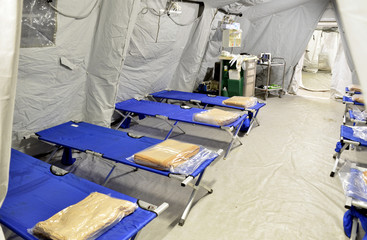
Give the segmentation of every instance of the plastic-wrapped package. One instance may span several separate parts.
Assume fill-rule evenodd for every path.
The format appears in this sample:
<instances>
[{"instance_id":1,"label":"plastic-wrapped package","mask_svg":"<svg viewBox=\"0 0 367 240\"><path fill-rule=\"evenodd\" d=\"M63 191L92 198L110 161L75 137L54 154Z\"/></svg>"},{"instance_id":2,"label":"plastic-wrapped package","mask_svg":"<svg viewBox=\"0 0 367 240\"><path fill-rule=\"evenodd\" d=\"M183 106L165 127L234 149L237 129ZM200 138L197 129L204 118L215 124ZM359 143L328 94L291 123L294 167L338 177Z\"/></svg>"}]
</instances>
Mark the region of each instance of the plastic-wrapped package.
<instances>
[{"instance_id":1,"label":"plastic-wrapped package","mask_svg":"<svg viewBox=\"0 0 367 240\"><path fill-rule=\"evenodd\" d=\"M353 107L352 110L352 112L356 120L363 121L367 119L367 113L364 109L364 111L362 111L357 107Z\"/></svg>"},{"instance_id":2,"label":"plastic-wrapped package","mask_svg":"<svg viewBox=\"0 0 367 240\"><path fill-rule=\"evenodd\" d=\"M364 103L364 100L363 95L359 94L356 94L352 96L352 100L360 103Z\"/></svg>"},{"instance_id":3,"label":"plastic-wrapped package","mask_svg":"<svg viewBox=\"0 0 367 240\"><path fill-rule=\"evenodd\" d=\"M31 231L33 235L42 238L57 240L75 239L76 240L95 239L116 224L121 221L121 219L135 211L137 204L125 200L114 198L104 194L96 192L93 192L83 200L60 211L47 220L37 223Z\"/></svg>"},{"instance_id":4,"label":"plastic-wrapped package","mask_svg":"<svg viewBox=\"0 0 367 240\"><path fill-rule=\"evenodd\" d=\"M362 91L360 86L359 85L355 85L353 84L349 86L349 90L355 92L361 92Z\"/></svg>"},{"instance_id":5,"label":"plastic-wrapped package","mask_svg":"<svg viewBox=\"0 0 367 240\"><path fill-rule=\"evenodd\" d=\"M170 139L169 139L162 142L151 147L141 151L126 159L128 160L145 166L160 170L164 170L179 174L188 175L195 171L203 162L214 157L218 156L218 154L212 151L197 145L182 142Z\"/></svg>"},{"instance_id":6,"label":"plastic-wrapped package","mask_svg":"<svg viewBox=\"0 0 367 240\"><path fill-rule=\"evenodd\" d=\"M359 126L361 127L352 127L353 131L353 136L356 137L357 137L363 140L367 141L367 127L363 126Z\"/></svg>"},{"instance_id":7,"label":"plastic-wrapped package","mask_svg":"<svg viewBox=\"0 0 367 240\"><path fill-rule=\"evenodd\" d=\"M233 106L247 108L252 107L256 105L258 101L256 97L248 97L238 96L234 96L232 97L227 99L222 102L223 104Z\"/></svg>"},{"instance_id":8,"label":"plastic-wrapped package","mask_svg":"<svg viewBox=\"0 0 367 240\"><path fill-rule=\"evenodd\" d=\"M354 199L363 201L367 201L367 171L363 170L362 170L355 165L348 161L345 161L345 162L341 168L338 173L344 190L345 196L350 197Z\"/></svg>"},{"instance_id":9,"label":"plastic-wrapped package","mask_svg":"<svg viewBox=\"0 0 367 240\"><path fill-rule=\"evenodd\" d=\"M209 124L222 126L227 125L237 120L241 115L238 113L231 112L218 109L212 109L210 110L206 110L199 113L194 114L193 119L195 121Z\"/></svg>"}]
</instances>

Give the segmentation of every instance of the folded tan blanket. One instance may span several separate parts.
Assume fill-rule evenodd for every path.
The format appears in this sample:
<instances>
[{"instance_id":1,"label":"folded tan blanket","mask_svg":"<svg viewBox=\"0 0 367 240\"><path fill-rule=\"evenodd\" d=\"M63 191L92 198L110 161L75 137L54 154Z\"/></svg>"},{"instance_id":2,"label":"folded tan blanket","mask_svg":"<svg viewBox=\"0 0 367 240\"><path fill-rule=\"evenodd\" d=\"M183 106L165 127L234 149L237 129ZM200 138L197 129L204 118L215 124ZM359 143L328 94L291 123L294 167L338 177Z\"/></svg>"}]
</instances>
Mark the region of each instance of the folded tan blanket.
<instances>
[{"instance_id":1,"label":"folded tan blanket","mask_svg":"<svg viewBox=\"0 0 367 240\"><path fill-rule=\"evenodd\" d=\"M210 109L212 110L204 111L194 115L194 121L201 122L209 124L222 126L227 125L237 120L240 116L240 114L228 111L226 111L218 109Z\"/></svg>"},{"instance_id":2,"label":"folded tan blanket","mask_svg":"<svg viewBox=\"0 0 367 240\"><path fill-rule=\"evenodd\" d=\"M364 103L364 99L362 95L361 94L357 94L352 96L352 100L357 102L365 104Z\"/></svg>"},{"instance_id":3,"label":"folded tan blanket","mask_svg":"<svg viewBox=\"0 0 367 240\"><path fill-rule=\"evenodd\" d=\"M362 90L360 86L358 85L351 85L349 88L350 91L358 92L362 92Z\"/></svg>"},{"instance_id":4,"label":"folded tan blanket","mask_svg":"<svg viewBox=\"0 0 367 240\"><path fill-rule=\"evenodd\" d=\"M151 167L156 169L163 170L169 170L176 167L189 160L193 156L199 152L200 148L199 146L193 144L185 143L170 139L168 139L152 147L135 154L134 155L134 161L139 164Z\"/></svg>"},{"instance_id":5,"label":"folded tan blanket","mask_svg":"<svg viewBox=\"0 0 367 240\"><path fill-rule=\"evenodd\" d=\"M248 108L256 105L257 101L257 98L253 97L252 97L234 96L232 97L227 99L222 102L222 103L226 105L239 107Z\"/></svg>"},{"instance_id":6,"label":"folded tan blanket","mask_svg":"<svg viewBox=\"0 0 367 240\"><path fill-rule=\"evenodd\" d=\"M119 222L123 217L135 211L137 205L128 201L111 197L102 193L94 192L81 201L64 209L57 213L47 220L37 223L33 230L33 234L38 237L56 240L62 240L71 239L76 240L83 239L87 239L94 236L104 229L115 223Z\"/></svg>"}]
</instances>

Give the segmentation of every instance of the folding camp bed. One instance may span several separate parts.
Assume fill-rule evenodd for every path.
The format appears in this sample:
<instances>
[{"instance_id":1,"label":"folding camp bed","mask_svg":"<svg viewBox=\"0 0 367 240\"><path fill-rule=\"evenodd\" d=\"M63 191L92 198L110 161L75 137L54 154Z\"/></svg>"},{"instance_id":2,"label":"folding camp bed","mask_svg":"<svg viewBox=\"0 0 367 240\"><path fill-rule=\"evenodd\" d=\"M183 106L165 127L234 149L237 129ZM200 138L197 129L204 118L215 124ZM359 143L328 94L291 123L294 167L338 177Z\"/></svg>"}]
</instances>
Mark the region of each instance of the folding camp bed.
<instances>
[{"instance_id":1,"label":"folding camp bed","mask_svg":"<svg viewBox=\"0 0 367 240\"><path fill-rule=\"evenodd\" d=\"M147 96L160 101L166 99L170 99L188 102L192 103L204 109L209 105L212 105L222 107L235 109L247 111L250 119L250 124L246 133L248 136L255 122L259 125L260 124L257 118L257 115L260 109L266 105L265 103L258 102L255 106L247 108L232 106L223 104L224 99L225 100L229 98L227 97L212 95L197 93L193 93L180 91L170 90L165 90L150 94Z\"/></svg>"},{"instance_id":2,"label":"folding camp bed","mask_svg":"<svg viewBox=\"0 0 367 240\"><path fill-rule=\"evenodd\" d=\"M343 96L343 104L345 104L345 109L343 117L343 122L345 125L347 116L348 113L350 116L350 112L351 106L356 105L354 106L360 107L364 107L364 104L362 103L356 102L358 101L353 101L352 97L348 96Z\"/></svg>"},{"instance_id":3,"label":"folding camp bed","mask_svg":"<svg viewBox=\"0 0 367 240\"><path fill-rule=\"evenodd\" d=\"M194 124L222 129L229 133L232 137L226 152L224 158L225 159L232 148L233 144L236 139L242 146L242 143L238 137L238 133L241 127L245 120L249 121L249 118L247 114L243 114L239 119L230 124L223 126L215 125L194 121L194 115L203 111L203 109L186 107L175 105L159 102L148 101L144 100L130 99L125 101L117 103L115 106L115 110L124 117L123 118L116 128L119 128L124 121L128 119L132 119L132 115L133 113L146 116L156 117L166 121L171 127L171 128L165 139L168 139L171 134L176 127L182 131L182 133L186 133L177 125L178 122L182 122ZM173 121L176 123L173 124L169 121Z\"/></svg>"},{"instance_id":4,"label":"folding camp bed","mask_svg":"<svg viewBox=\"0 0 367 240\"><path fill-rule=\"evenodd\" d=\"M73 164L74 160L71 153L71 149L75 149L84 152L112 161L115 163L106 178L104 184L107 182L112 173L115 168L117 163L128 165L137 169L141 169L181 181L181 187L189 186L193 188L191 195L180 220L179 224L183 225L192 205L198 190L201 186L211 194L213 190L201 183L205 170L216 158L220 153L215 155L215 157L205 160L195 171L188 175L174 174L167 171L157 170L152 168L137 164L127 159L129 157L140 151L152 146L163 141L161 140L145 137L133 136L127 133L116 130L95 125L84 122L68 122L36 133L37 139L50 143L55 144L64 148L62 159L62 163L69 165Z\"/></svg>"},{"instance_id":5,"label":"folding camp bed","mask_svg":"<svg viewBox=\"0 0 367 240\"><path fill-rule=\"evenodd\" d=\"M130 215L125 217L116 225L100 236L98 239L135 239L138 233L143 227L156 218L158 214L168 207L167 202L158 207L109 189L66 172L61 175L57 176L51 173L50 169L51 165L15 150L12 150L11 156L8 191L4 202L0 210L0 222L24 239L37 239L27 231L40 221L44 221L63 209L82 200L93 192L108 194L113 197L130 201L138 204L139 207Z\"/></svg>"},{"instance_id":6,"label":"folding camp bed","mask_svg":"<svg viewBox=\"0 0 367 240\"><path fill-rule=\"evenodd\" d=\"M345 192L346 198L345 208L349 209L344 215L343 220L344 230L347 236L351 239L356 239L358 234L358 218L365 230L367 226L367 185L364 179L364 173L367 169L359 166L355 163L346 162L340 170L339 175Z\"/></svg>"},{"instance_id":7,"label":"folding camp bed","mask_svg":"<svg viewBox=\"0 0 367 240\"><path fill-rule=\"evenodd\" d=\"M346 94L351 94L349 95L357 94L361 94L361 92L359 91L354 91L349 88L350 87L346 87L345 90Z\"/></svg>"},{"instance_id":8,"label":"folding camp bed","mask_svg":"<svg viewBox=\"0 0 367 240\"><path fill-rule=\"evenodd\" d=\"M353 110L354 109L348 109L349 118L350 120L353 124L353 126L364 124L367 124L367 119L365 118L361 118L357 117L357 116ZM343 123L346 124L346 117L344 117Z\"/></svg>"},{"instance_id":9,"label":"folding camp bed","mask_svg":"<svg viewBox=\"0 0 367 240\"><path fill-rule=\"evenodd\" d=\"M363 139L354 136L353 132L353 128L343 125L341 127L340 136L340 140L337 144L335 150L336 153L334 155L335 159L335 163L332 170L330 174L331 177L333 177L336 171L338 164L340 160L340 157L343 151L351 146L358 146L367 147L367 141Z\"/></svg>"}]
</instances>

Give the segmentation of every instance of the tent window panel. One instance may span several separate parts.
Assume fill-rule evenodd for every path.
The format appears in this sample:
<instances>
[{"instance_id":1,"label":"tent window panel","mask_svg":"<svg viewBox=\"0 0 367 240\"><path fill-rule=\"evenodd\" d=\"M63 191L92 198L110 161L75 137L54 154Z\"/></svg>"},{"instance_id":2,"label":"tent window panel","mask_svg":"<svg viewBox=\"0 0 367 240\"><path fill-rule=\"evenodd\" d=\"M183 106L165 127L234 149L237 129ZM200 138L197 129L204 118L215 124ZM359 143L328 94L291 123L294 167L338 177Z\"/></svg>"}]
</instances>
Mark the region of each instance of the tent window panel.
<instances>
[{"instance_id":1,"label":"tent window panel","mask_svg":"<svg viewBox=\"0 0 367 240\"><path fill-rule=\"evenodd\" d=\"M55 46L56 31L57 27L56 20L56 15L55 11L51 8L47 1L43 0L24 0L23 3L22 24L21 37L21 48L40 47L46 47ZM57 0L53 0L53 4L57 6Z\"/></svg>"}]
</instances>

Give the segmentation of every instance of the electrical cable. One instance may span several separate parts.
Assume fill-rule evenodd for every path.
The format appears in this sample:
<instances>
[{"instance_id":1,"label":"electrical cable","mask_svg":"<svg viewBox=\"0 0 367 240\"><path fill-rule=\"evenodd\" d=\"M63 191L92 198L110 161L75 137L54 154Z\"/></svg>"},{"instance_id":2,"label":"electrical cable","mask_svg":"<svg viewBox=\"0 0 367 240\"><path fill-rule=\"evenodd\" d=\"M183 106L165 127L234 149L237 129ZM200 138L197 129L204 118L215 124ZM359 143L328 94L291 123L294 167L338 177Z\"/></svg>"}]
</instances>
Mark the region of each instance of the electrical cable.
<instances>
[{"instance_id":1,"label":"electrical cable","mask_svg":"<svg viewBox=\"0 0 367 240\"><path fill-rule=\"evenodd\" d=\"M76 19L78 20L83 19L89 16L95 8L100 1L101 0L96 0L93 7L92 8L89 12L81 16L77 16L69 14L67 14L63 12L62 12L55 7L55 6L50 3L52 2L47 1L51 8L58 13L63 16Z\"/></svg>"}]
</instances>

